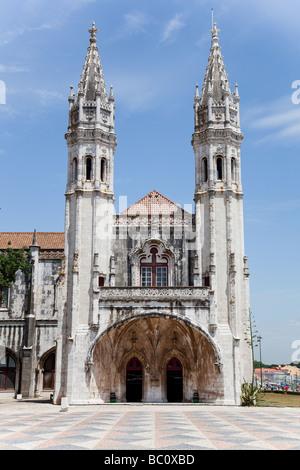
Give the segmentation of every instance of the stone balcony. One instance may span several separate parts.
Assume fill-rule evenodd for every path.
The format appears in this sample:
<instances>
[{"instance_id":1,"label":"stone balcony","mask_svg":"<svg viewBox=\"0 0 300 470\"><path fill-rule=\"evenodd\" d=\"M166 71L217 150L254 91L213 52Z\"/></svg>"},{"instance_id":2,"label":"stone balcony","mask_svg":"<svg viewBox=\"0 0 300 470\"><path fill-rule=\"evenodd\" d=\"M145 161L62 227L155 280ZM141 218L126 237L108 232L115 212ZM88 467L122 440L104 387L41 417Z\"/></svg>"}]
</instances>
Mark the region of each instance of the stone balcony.
<instances>
[{"instance_id":1,"label":"stone balcony","mask_svg":"<svg viewBox=\"0 0 300 470\"><path fill-rule=\"evenodd\" d=\"M97 296L99 308L99 313L106 324L125 320L127 321L138 316L171 316L204 326L206 328L215 323L213 306L214 292L207 287L175 287L101 287L95 292Z\"/></svg>"},{"instance_id":2,"label":"stone balcony","mask_svg":"<svg viewBox=\"0 0 300 470\"><path fill-rule=\"evenodd\" d=\"M207 287L102 287L98 289L100 302L142 302L146 301L163 302L182 302L186 301L207 303L209 300L210 289Z\"/></svg>"}]
</instances>

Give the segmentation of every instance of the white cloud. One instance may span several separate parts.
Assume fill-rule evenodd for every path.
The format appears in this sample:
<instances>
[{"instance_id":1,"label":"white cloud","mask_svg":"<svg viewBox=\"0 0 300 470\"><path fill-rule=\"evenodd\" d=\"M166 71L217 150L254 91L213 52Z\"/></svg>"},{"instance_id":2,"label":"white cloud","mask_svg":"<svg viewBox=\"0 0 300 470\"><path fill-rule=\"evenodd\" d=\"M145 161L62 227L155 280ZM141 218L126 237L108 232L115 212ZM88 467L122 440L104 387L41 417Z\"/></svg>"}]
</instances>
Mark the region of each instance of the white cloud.
<instances>
[{"instance_id":1,"label":"white cloud","mask_svg":"<svg viewBox=\"0 0 300 470\"><path fill-rule=\"evenodd\" d=\"M0 107L0 118L5 118L5 119L9 118L13 118L18 115L18 113L14 107L8 104L1 104Z\"/></svg>"},{"instance_id":2,"label":"white cloud","mask_svg":"<svg viewBox=\"0 0 300 470\"><path fill-rule=\"evenodd\" d=\"M174 40L177 32L185 26L185 22L183 20L183 15L181 14L177 14L170 20L169 20L164 29L162 36L161 42L169 42Z\"/></svg>"},{"instance_id":3,"label":"white cloud","mask_svg":"<svg viewBox=\"0 0 300 470\"><path fill-rule=\"evenodd\" d=\"M293 104L291 100L292 92L290 96L286 96L277 100L272 103L267 103L259 107L253 108L248 110L245 115L245 120L252 129L264 131L264 136L256 141L256 144L271 142L275 143L279 141L283 144L289 145L300 141L300 105Z\"/></svg>"},{"instance_id":4,"label":"white cloud","mask_svg":"<svg viewBox=\"0 0 300 470\"><path fill-rule=\"evenodd\" d=\"M44 89L38 89L34 91L37 94L40 104L44 106L48 106L52 104L54 104L58 101L65 100L65 96L64 96L60 93L56 91L51 91Z\"/></svg>"},{"instance_id":5,"label":"white cloud","mask_svg":"<svg viewBox=\"0 0 300 470\"><path fill-rule=\"evenodd\" d=\"M51 3L47 0L11 0L10 5L1 7L0 28L0 46L7 45L17 38L26 34L59 27L64 24L72 13L97 0L51 0ZM13 28L7 30L7 24L14 24Z\"/></svg>"},{"instance_id":6,"label":"white cloud","mask_svg":"<svg viewBox=\"0 0 300 470\"><path fill-rule=\"evenodd\" d=\"M300 208L300 199L289 199L284 201L280 200L276 200L272 201L268 200L259 200L255 202L249 203L245 212L245 220L247 224L256 225L260 227L277 227L282 224L282 216L286 217L289 213L290 214L298 213Z\"/></svg>"},{"instance_id":7,"label":"white cloud","mask_svg":"<svg viewBox=\"0 0 300 470\"><path fill-rule=\"evenodd\" d=\"M0 73L16 73L29 72L29 70L28 68L19 66L14 64L6 65L0 64Z\"/></svg>"},{"instance_id":8,"label":"white cloud","mask_svg":"<svg viewBox=\"0 0 300 470\"><path fill-rule=\"evenodd\" d=\"M0 46L9 44L10 43L16 38L25 34L29 33L34 32L51 29L59 25L58 21L54 21L45 23L41 25L37 26L27 26L21 27L6 31L2 31L0 35Z\"/></svg>"},{"instance_id":9,"label":"white cloud","mask_svg":"<svg viewBox=\"0 0 300 470\"><path fill-rule=\"evenodd\" d=\"M145 14L139 11L134 11L125 15L125 23L123 27L123 32L127 34L133 34L144 33L145 31L145 26L150 23L150 18Z\"/></svg>"},{"instance_id":10,"label":"white cloud","mask_svg":"<svg viewBox=\"0 0 300 470\"><path fill-rule=\"evenodd\" d=\"M115 94L119 102L124 104L128 110L137 112L143 110L151 108L156 102L157 95L158 91L151 80L151 77L145 72L139 72L134 69L133 73L126 73L125 71L120 75L116 76L114 80L114 89L117 90Z\"/></svg>"}]
</instances>

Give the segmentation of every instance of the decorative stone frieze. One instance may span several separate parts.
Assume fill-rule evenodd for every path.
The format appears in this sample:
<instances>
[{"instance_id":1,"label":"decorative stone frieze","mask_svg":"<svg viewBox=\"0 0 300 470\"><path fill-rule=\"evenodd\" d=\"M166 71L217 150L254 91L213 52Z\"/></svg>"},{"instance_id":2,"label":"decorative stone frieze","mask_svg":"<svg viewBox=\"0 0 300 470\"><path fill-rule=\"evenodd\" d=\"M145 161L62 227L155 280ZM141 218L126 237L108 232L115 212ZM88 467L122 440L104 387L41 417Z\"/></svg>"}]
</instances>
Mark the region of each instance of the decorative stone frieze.
<instances>
[{"instance_id":1,"label":"decorative stone frieze","mask_svg":"<svg viewBox=\"0 0 300 470\"><path fill-rule=\"evenodd\" d=\"M102 287L98 289L99 299L101 303L105 301L114 303L120 301L128 302L131 301L158 301L163 303L165 302L176 301L180 302L187 301L202 302L204 303L209 302L209 288L205 287L151 287L153 288L147 287L146 288L140 287Z\"/></svg>"}]
</instances>

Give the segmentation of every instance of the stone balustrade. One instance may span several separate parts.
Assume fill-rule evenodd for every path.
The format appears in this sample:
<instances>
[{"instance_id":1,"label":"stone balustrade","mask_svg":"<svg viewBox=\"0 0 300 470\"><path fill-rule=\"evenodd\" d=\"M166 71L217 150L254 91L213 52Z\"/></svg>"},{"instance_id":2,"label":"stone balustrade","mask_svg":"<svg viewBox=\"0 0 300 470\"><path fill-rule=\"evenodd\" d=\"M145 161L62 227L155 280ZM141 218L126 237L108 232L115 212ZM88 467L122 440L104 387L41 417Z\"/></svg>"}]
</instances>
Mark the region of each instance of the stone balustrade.
<instances>
[{"instance_id":1,"label":"stone balustrade","mask_svg":"<svg viewBox=\"0 0 300 470\"><path fill-rule=\"evenodd\" d=\"M209 301L210 288L206 287L102 287L98 289L99 299L100 302L112 302L112 303L121 301L124 302L130 302L134 301L139 302L147 301L172 302L184 302L188 301L195 302L201 302L205 303Z\"/></svg>"}]
</instances>

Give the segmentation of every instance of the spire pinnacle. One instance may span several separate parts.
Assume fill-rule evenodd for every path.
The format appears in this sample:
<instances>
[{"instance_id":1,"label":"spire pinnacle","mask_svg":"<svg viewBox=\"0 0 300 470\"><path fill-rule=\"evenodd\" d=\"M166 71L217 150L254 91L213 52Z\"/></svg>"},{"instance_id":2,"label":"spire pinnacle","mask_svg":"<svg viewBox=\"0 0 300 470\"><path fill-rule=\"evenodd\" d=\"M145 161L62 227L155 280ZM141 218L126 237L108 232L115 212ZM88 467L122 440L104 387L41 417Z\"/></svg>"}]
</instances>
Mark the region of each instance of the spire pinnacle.
<instances>
[{"instance_id":1,"label":"spire pinnacle","mask_svg":"<svg viewBox=\"0 0 300 470\"><path fill-rule=\"evenodd\" d=\"M217 26L215 21L211 30L212 37L212 41L210 51L210 55L208 59L208 65L206 69L206 74L204 80L204 84L202 89L201 100L202 104L207 103L208 98L211 97L216 101L220 101L226 97L224 96L230 93L230 88L228 82L228 78L225 70L225 66L223 62L223 58L221 54L221 49L219 45L219 39L218 35L220 31Z\"/></svg>"},{"instance_id":2,"label":"spire pinnacle","mask_svg":"<svg viewBox=\"0 0 300 470\"><path fill-rule=\"evenodd\" d=\"M217 25L216 22L214 22L213 27L211 30L212 36L212 38L218 38L218 35L220 31L221 30L217 29Z\"/></svg>"},{"instance_id":3,"label":"spire pinnacle","mask_svg":"<svg viewBox=\"0 0 300 470\"><path fill-rule=\"evenodd\" d=\"M210 32L212 33L212 47L215 47L219 45L219 39L218 34L221 32L219 31L221 30L217 29L216 21L213 26L213 27Z\"/></svg>"},{"instance_id":4,"label":"spire pinnacle","mask_svg":"<svg viewBox=\"0 0 300 470\"><path fill-rule=\"evenodd\" d=\"M83 96L86 101L95 101L98 93L100 94L102 103L107 102L107 94L103 75L102 71L102 67L100 63L100 57L98 52L98 48L96 44L96 34L99 30L95 28L95 22L93 22L92 27L89 31L90 35L90 44L88 48L88 51L83 68L83 73L81 74L81 78L80 82L78 86L78 94Z\"/></svg>"},{"instance_id":5,"label":"spire pinnacle","mask_svg":"<svg viewBox=\"0 0 300 470\"><path fill-rule=\"evenodd\" d=\"M98 29L95 28L95 22L92 23L92 28L88 30L91 35L90 41L91 45L92 43L96 43L97 39L96 38L96 34L98 33Z\"/></svg>"},{"instance_id":6,"label":"spire pinnacle","mask_svg":"<svg viewBox=\"0 0 300 470\"><path fill-rule=\"evenodd\" d=\"M110 94L109 99L110 101L114 101L114 98L113 87L111 84L110 89Z\"/></svg>"}]
</instances>

